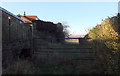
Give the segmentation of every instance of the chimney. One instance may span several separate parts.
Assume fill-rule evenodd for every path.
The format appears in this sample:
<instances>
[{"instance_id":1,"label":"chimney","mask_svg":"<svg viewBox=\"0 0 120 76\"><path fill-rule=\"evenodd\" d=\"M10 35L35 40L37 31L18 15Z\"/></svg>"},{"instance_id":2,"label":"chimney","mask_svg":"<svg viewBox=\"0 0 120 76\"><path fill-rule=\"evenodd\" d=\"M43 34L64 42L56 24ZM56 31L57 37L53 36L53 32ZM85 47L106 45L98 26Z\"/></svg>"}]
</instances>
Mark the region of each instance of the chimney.
<instances>
[{"instance_id":1,"label":"chimney","mask_svg":"<svg viewBox=\"0 0 120 76\"><path fill-rule=\"evenodd\" d=\"M26 16L26 12L24 10L24 16Z\"/></svg>"}]
</instances>

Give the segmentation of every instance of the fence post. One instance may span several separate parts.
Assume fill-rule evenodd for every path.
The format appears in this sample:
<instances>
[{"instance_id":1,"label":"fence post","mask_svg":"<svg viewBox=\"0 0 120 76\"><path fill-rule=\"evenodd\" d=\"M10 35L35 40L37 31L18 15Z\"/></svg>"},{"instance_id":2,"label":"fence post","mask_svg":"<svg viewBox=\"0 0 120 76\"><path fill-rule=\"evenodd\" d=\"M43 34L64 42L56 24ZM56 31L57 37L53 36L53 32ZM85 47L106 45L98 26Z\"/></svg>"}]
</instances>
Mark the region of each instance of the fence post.
<instances>
[{"instance_id":1,"label":"fence post","mask_svg":"<svg viewBox=\"0 0 120 76\"><path fill-rule=\"evenodd\" d=\"M33 47L34 49L33 45L34 46L33 42L34 44L33 40L33 36L34 38L33 33L33 24L31 24L31 31L32 35L31 42L32 47L31 45L32 52L34 55L34 50Z\"/></svg>"},{"instance_id":2,"label":"fence post","mask_svg":"<svg viewBox=\"0 0 120 76\"><path fill-rule=\"evenodd\" d=\"M79 46L80 44L80 38L78 38L79 42Z\"/></svg>"},{"instance_id":3,"label":"fence post","mask_svg":"<svg viewBox=\"0 0 120 76\"><path fill-rule=\"evenodd\" d=\"M11 21L11 17L8 17L9 21L9 42L10 40L10 36L11 32L10 34L11 30L11 25L10 27L11 24L10 19Z\"/></svg>"}]
</instances>

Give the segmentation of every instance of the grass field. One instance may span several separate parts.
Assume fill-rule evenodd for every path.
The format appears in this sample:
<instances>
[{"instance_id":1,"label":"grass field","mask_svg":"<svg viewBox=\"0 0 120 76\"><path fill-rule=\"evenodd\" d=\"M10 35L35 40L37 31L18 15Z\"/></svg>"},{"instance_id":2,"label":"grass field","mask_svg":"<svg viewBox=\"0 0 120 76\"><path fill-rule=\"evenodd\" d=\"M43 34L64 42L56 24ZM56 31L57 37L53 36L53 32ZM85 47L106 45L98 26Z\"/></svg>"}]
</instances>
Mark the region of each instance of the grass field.
<instances>
[{"instance_id":1,"label":"grass field","mask_svg":"<svg viewBox=\"0 0 120 76\"><path fill-rule=\"evenodd\" d=\"M79 40L77 39L65 39L66 42L73 43L78 43L79 45Z\"/></svg>"}]
</instances>

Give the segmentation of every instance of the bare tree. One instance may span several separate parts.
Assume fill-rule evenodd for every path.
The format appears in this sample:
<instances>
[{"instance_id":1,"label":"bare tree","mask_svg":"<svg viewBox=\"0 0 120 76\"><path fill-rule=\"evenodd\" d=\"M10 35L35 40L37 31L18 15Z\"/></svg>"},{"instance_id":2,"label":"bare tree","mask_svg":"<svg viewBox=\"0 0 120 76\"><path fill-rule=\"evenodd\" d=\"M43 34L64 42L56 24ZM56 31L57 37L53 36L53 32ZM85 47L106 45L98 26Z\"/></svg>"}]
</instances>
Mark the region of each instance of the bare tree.
<instances>
[{"instance_id":1,"label":"bare tree","mask_svg":"<svg viewBox=\"0 0 120 76\"><path fill-rule=\"evenodd\" d=\"M63 28L63 30L65 37L68 37L68 39L71 34L69 34L69 32L68 28L70 28L70 27L65 20L63 23L62 21Z\"/></svg>"}]
</instances>

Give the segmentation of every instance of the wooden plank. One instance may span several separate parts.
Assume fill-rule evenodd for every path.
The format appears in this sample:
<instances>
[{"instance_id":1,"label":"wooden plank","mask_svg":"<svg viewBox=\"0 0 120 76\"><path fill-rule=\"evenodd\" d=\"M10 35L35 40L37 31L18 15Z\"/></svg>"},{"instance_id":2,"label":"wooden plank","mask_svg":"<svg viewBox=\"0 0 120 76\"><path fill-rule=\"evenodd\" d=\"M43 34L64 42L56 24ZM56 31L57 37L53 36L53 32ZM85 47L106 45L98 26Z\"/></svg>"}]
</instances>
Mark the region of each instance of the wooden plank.
<instances>
[{"instance_id":1,"label":"wooden plank","mask_svg":"<svg viewBox=\"0 0 120 76\"><path fill-rule=\"evenodd\" d=\"M71 59L74 60L95 60L95 58L78 58L76 59Z\"/></svg>"},{"instance_id":2,"label":"wooden plank","mask_svg":"<svg viewBox=\"0 0 120 76\"><path fill-rule=\"evenodd\" d=\"M38 49L50 49L55 50L58 49L56 50L67 49L93 49L91 48L35 48Z\"/></svg>"},{"instance_id":3,"label":"wooden plank","mask_svg":"<svg viewBox=\"0 0 120 76\"><path fill-rule=\"evenodd\" d=\"M56 38L59 39L92 39L90 38ZM33 38L36 39L50 39L48 38Z\"/></svg>"},{"instance_id":4,"label":"wooden plank","mask_svg":"<svg viewBox=\"0 0 120 76\"><path fill-rule=\"evenodd\" d=\"M79 56L71 56L73 57L66 56L62 56L62 59L68 59L76 61L81 60L95 60L95 57L93 56L88 57L90 56L85 57L87 56L84 57L82 56L77 57ZM39 56L44 57L52 58L54 56L51 54L39 54ZM38 56L38 54L33 54L36 55Z\"/></svg>"},{"instance_id":5,"label":"wooden plank","mask_svg":"<svg viewBox=\"0 0 120 76\"><path fill-rule=\"evenodd\" d=\"M64 51L60 50L62 51L50 50L42 50L44 51L41 50L39 51L34 51L36 52L40 52L51 53L55 52L62 53L95 53L92 51Z\"/></svg>"},{"instance_id":6,"label":"wooden plank","mask_svg":"<svg viewBox=\"0 0 120 76\"><path fill-rule=\"evenodd\" d=\"M56 52L61 53L94 53L92 52L67 52L55 51L48 51L50 52L46 51L35 51L35 53L42 53L40 52L44 53L42 52L48 53L52 53Z\"/></svg>"}]
</instances>

